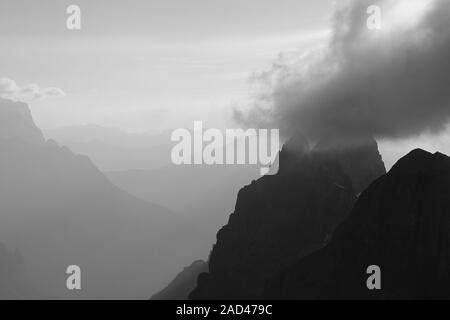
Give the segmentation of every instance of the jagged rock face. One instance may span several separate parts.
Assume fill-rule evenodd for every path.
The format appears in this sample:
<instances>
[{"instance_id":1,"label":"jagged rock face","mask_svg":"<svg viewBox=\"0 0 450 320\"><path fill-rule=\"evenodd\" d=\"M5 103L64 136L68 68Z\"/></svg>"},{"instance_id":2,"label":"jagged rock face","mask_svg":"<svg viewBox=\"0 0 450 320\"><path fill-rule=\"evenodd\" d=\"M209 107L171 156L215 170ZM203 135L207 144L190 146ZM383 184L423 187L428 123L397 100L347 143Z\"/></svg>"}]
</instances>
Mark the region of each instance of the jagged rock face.
<instances>
[{"instance_id":1,"label":"jagged rock face","mask_svg":"<svg viewBox=\"0 0 450 320\"><path fill-rule=\"evenodd\" d=\"M167 287L162 290L156 294L152 296L151 300L186 300L190 292L196 287L197 279L200 274L208 271L208 263L202 260L197 260L189 266L184 268Z\"/></svg>"},{"instance_id":2,"label":"jagged rock face","mask_svg":"<svg viewBox=\"0 0 450 320\"><path fill-rule=\"evenodd\" d=\"M330 153L324 150L311 151L307 143L300 137L295 137L285 146L280 154L280 169L276 176L265 176L240 190L234 212L230 217L228 224L217 233L217 243L211 252L209 264L210 272L199 276L197 288L189 296L193 299L249 299L261 297L265 281L300 258L322 247L335 228L350 211L356 199L356 195L351 178L345 171L340 160L357 159L365 149L359 149L356 155L352 155L353 149ZM362 161L378 162L378 168L384 168L375 143L367 147L371 151ZM365 179L372 174L366 174L364 165L359 165L360 170ZM354 169L350 165L346 169Z\"/></svg>"},{"instance_id":3,"label":"jagged rock face","mask_svg":"<svg viewBox=\"0 0 450 320\"><path fill-rule=\"evenodd\" d=\"M450 158L439 153L431 154L422 150L415 150L397 162L389 173L372 183L368 189L362 193L348 218L339 226L330 242L326 247L299 261L268 282L264 296L268 298L301 299L345 299L349 298L378 299L407 299L450 298ZM369 276L366 271L369 265L378 265L381 269L381 290L368 290L366 283Z\"/></svg>"},{"instance_id":4,"label":"jagged rock face","mask_svg":"<svg viewBox=\"0 0 450 320\"><path fill-rule=\"evenodd\" d=\"M385 167L378 149L377 143L373 137L369 136L365 136L358 139L346 139L345 142L333 137L329 137L321 140L315 148L316 151L325 153L328 157L338 161L344 171L349 175L356 194L360 194L364 190L376 179L386 173Z\"/></svg>"}]
</instances>

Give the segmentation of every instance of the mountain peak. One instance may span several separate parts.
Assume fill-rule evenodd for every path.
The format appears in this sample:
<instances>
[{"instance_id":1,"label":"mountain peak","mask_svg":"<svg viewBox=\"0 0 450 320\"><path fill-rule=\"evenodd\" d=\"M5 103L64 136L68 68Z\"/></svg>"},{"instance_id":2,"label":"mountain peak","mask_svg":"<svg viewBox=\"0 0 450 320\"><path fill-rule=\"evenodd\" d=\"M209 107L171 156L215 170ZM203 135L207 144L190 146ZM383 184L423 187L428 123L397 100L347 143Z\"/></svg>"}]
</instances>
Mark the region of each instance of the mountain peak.
<instances>
[{"instance_id":1,"label":"mountain peak","mask_svg":"<svg viewBox=\"0 0 450 320\"><path fill-rule=\"evenodd\" d=\"M450 266L449 243L450 203L448 199L450 188L450 158L440 153L430 153L420 149L415 149L399 160L390 172L373 182L358 199L351 212L335 231L329 243L323 248L293 264L267 283L265 294L265 298L292 299L448 299L450 295L450 276L448 272ZM367 277L366 269L372 265L379 266L382 276L382 290L368 290L366 283Z\"/></svg>"},{"instance_id":2,"label":"mountain peak","mask_svg":"<svg viewBox=\"0 0 450 320\"><path fill-rule=\"evenodd\" d=\"M420 172L440 170L443 166L448 166L450 158L446 155L439 152L434 153L434 154L419 148L413 150L406 155L402 158L393 166L391 170L391 174L412 174Z\"/></svg>"},{"instance_id":3,"label":"mountain peak","mask_svg":"<svg viewBox=\"0 0 450 320\"><path fill-rule=\"evenodd\" d=\"M15 139L32 144L42 144L45 140L42 133L33 121L30 110L27 104L6 99L0 98L0 140L7 140Z\"/></svg>"},{"instance_id":4,"label":"mountain peak","mask_svg":"<svg viewBox=\"0 0 450 320\"><path fill-rule=\"evenodd\" d=\"M316 161L320 160L325 162L338 164L344 173L349 176L354 190L356 194L360 193L373 181L386 173L386 171L376 140L370 135L345 139L341 136L336 136L330 135L324 136L313 148L302 135L297 134L290 139L284 146L280 154L280 172L291 174L296 170L303 170L298 166L304 166L304 158L308 156Z\"/></svg>"}]
</instances>

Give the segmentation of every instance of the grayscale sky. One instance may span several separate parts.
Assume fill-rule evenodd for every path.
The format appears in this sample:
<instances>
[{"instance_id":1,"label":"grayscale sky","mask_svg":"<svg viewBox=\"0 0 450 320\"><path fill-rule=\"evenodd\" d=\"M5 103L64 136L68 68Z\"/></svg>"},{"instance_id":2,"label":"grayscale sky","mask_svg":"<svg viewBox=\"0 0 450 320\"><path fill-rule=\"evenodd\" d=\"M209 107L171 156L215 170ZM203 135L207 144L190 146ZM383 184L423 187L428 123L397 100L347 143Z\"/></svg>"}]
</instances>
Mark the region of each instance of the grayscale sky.
<instances>
[{"instance_id":1,"label":"grayscale sky","mask_svg":"<svg viewBox=\"0 0 450 320\"><path fill-rule=\"evenodd\" d=\"M42 87L54 87L62 89L66 93L64 97L40 99L30 103L36 123L44 129L67 125L93 123L106 126L116 126L128 131L149 131L191 125L194 119L202 119L210 126L224 127L231 119L231 106L244 104L249 92L248 80L252 73L267 68L280 52L287 52L315 46L326 39L333 5L331 0L302 1L294 0L200 0L176 1L132 0L128 1L108 0L79 0L75 1L55 0L30 1L26 0L0 0L0 35L2 44L0 64L1 78L14 79L20 87L35 83ZM66 6L77 3L82 9L82 31L70 31L66 29Z\"/></svg>"}]
</instances>

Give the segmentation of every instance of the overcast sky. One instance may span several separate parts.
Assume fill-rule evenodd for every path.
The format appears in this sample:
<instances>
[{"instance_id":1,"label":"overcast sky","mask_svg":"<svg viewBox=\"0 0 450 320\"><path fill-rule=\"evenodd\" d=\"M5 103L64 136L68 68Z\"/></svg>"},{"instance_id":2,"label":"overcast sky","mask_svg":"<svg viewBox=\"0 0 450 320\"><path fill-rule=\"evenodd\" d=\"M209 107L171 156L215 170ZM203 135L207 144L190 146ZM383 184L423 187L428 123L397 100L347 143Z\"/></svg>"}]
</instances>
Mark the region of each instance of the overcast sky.
<instances>
[{"instance_id":1,"label":"overcast sky","mask_svg":"<svg viewBox=\"0 0 450 320\"><path fill-rule=\"evenodd\" d=\"M224 126L231 117L231 106L244 103L249 91L248 80L252 73L267 68L280 52L287 52L315 46L326 38L333 6L331 0L308 1L290 0L163 0L131 0L127 1L109 0L79 0L75 1L55 0L0 0L0 34L2 45L0 62L1 78L13 79L20 87L35 83L41 87L57 87L67 94L63 97L41 99L31 103L32 112L39 127L50 128L64 125L94 123L107 126L116 126L129 131L157 130L190 125L194 119L201 119L211 126ZM78 4L82 11L82 31L70 31L66 29L66 7L71 4Z\"/></svg>"}]
</instances>

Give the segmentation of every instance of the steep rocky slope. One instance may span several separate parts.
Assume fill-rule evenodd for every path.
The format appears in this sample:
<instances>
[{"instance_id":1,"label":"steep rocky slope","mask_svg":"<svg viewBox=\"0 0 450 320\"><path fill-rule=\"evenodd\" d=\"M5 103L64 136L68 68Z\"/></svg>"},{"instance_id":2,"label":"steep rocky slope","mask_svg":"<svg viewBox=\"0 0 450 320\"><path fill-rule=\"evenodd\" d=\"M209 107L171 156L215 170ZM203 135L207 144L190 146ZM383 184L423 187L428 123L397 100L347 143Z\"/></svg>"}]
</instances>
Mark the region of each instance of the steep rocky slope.
<instances>
[{"instance_id":1,"label":"steep rocky slope","mask_svg":"<svg viewBox=\"0 0 450 320\"><path fill-rule=\"evenodd\" d=\"M398 161L388 173L371 184L369 188L362 193L350 215L338 228L327 246L294 264L269 281L264 294L266 298L310 299L347 299L351 298L372 299L426 299L431 298L450 299L450 158L440 153L431 154L417 148ZM378 265L381 271L381 290L368 290L366 283L369 276L366 272L369 265Z\"/></svg>"},{"instance_id":2,"label":"steep rocky slope","mask_svg":"<svg viewBox=\"0 0 450 320\"><path fill-rule=\"evenodd\" d=\"M184 268L174 279L167 287L162 290L151 297L151 300L186 300L191 291L195 288L199 274L203 273L208 271L208 265L204 260L198 260L193 262L190 266Z\"/></svg>"},{"instance_id":3,"label":"steep rocky slope","mask_svg":"<svg viewBox=\"0 0 450 320\"><path fill-rule=\"evenodd\" d=\"M338 224L347 216L356 199L356 195L364 180L373 179L384 173L384 168L375 143L355 146L345 149L316 147L313 151L301 137L296 136L285 145L279 156L279 171L277 175L263 177L240 190L234 213L230 215L229 222L217 233L217 242L211 253L209 263L209 273L200 274L197 287L189 297L193 299L244 299L261 297L265 281L300 258L322 247ZM343 166L341 162L350 158L372 163L369 167L383 168L380 170L364 171L364 165L359 165L356 172L353 166Z\"/></svg>"}]
</instances>

